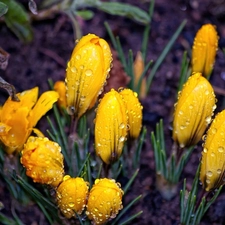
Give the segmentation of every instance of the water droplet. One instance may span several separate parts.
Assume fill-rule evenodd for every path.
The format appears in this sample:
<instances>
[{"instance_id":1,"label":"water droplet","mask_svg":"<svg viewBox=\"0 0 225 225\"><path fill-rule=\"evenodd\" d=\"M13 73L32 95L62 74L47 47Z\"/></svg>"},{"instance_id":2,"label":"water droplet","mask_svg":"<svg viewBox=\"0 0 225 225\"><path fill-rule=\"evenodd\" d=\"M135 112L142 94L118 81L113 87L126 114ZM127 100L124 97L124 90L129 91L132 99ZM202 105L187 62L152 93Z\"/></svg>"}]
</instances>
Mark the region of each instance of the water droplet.
<instances>
[{"instance_id":1,"label":"water droplet","mask_svg":"<svg viewBox=\"0 0 225 225\"><path fill-rule=\"evenodd\" d=\"M206 95L209 95L209 91L207 89L205 92Z\"/></svg>"},{"instance_id":2,"label":"water droplet","mask_svg":"<svg viewBox=\"0 0 225 225\"><path fill-rule=\"evenodd\" d=\"M93 74L92 70L89 69L85 71L85 75L88 76L92 76Z\"/></svg>"},{"instance_id":3,"label":"water droplet","mask_svg":"<svg viewBox=\"0 0 225 225\"><path fill-rule=\"evenodd\" d=\"M181 115L183 115L183 111L180 110L179 113Z\"/></svg>"},{"instance_id":4,"label":"water droplet","mask_svg":"<svg viewBox=\"0 0 225 225\"><path fill-rule=\"evenodd\" d=\"M193 109L193 105L189 105L189 109Z\"/></svg>"},{"instance_id":5,"label":"water droplet","mask_svg":"<svg viewBox=\"0 0 225 225\"><path fill-rule=\"evenodd\" d=\"M213 151L211 154L211 157L215 157L215 153Z\"/></svg>"},{"instance_id":6,"label":"water droplet","mask_svg":"<svg viewBox=\"0 0 225 225\"><path fill-rule=\"evenodd\" d=\"M76 73L77 71L76 67L71 67L71 72Z\"/></svg>"},{"instance_id":7,"label":"water droplet","mask_svg":"<svg viewBox=\"0 0 225 225\"><path fill-rule=\"evenodd\" d=\"M122 135L119 139L119 142L124 142L125 141L125 137L123 136Z\"/></svg>"},{"instance_id":8,"label":"water droplet","mask_svg":"<svg viewBox=\"0 0 225 225\"><path fill-rule=\"evenodd\" d=\"M208 171L206 174L207 176L212 177L213 174L212 171Z\"/></svg>"},{"instance_id":9,"label":"water droplet","mask_svg":"<svg viewBox=\"0 0 225 225\"><path fill-rule=\"evenodd\" d=\"M120 92L124 90L126 88L122 87L119 87L118 90L118 92Z\"/></svg>"},{"instance_id":10,"label":"water droplet","mask_svg":"<svg viewBox=\"0 0 225 225\"><path fill-rule=\"evenodd\" d=\"M222 153L223 151L224 153L224 147L220 146L218 149L218 152Z\"/></svg>"},{"instance_id":11,"label":"water droplet","mask_svg":"<svg viewBox=\"0 0 225 225\"><path fill-rule=\"evenodd\" d=\"M209 184L210 184L210 180L208 179L206 179L206 183Z\"/></svg>"},{"instance_id":12,"label":"water droplet","mask_svg":"<svg viewBox=\"0 0 225 225\"><path fill-rule=\"evenodd\" d=\"M74 207L75 204L72 202L71 201L68 205L70 206L68 207L72 207L70 208Z\"/></svg>"},{"instance_id":13,"label":"water droplet","mask_svg":"<svg viewBox=\"0 0 225 225\"><path fill-rule=\"evenodd\" d=\"M123 123L121 123L119 127L121 129L125 128L125 124Z\"/></svg>"},{"instance_id":14,"label":"water droplet","mask_svg":"<svg viewBox=\"0 0 225 225\"><path fill-rule=\"evenodd\" d=\"M205 118L207 124L209 124L211 121L211 116L209 116Z\"/></svg>"},{"instance_id":15,"label":"water droplet","mask_svg":"<svg viewBox=\"0 0 225 225\"><path fill-rule=\"evenodd\" d=\"M214 128L210 131L214 134L218 131L216 130L218 129Z\"/></svg>"},{"instance_id":16,"label":"water droplet","mask_svg":"<svg viewBox=\"0 0 225 225\"><path fill-rule=\"evenodd\" d=\"M207 148L204 148L203 151L205 153L207 153L208 149L207 151Z\"/></svg>"},{"instance_id":17,"label":"water droplet","mask_svg":"<svg viewBox=\"0 0 225 225\"><path fill-rule=\"evenodd\" d=\"M36 2L35 4L34 0L29 0L29 1L28 5L31 12L35 15L37 15L38 14Z\"/></svg>"},{"instance_id":18,"label":"water droplet","mask_svg":"<svg viewBox=\"0 0 225 225\"><path fill-rule=\"evenodd\" d=\"M217 173L220 174L221 174L222 170L221 169L217 169Z\"/></svg>"},{"instance_id":19,"label":"water droplet","mask_svg":"<svg viewBox=\"0 0 225 225\"><path fill-rule=\"evenodd\" d=\"M75 107L73 106L69 106L68 108L67 106L67 111L69 115L74 115L75 113Z\"/></svg>"},{"instance_id":20,"label":"water droplet","mask_svg":"<svg viewBox=\"0 0 225 225\"><path fill-rule=\"evenodd\" d=\"M187 126L181 125L180 128L182 130L184 130L186 127Z\"/></svg>"},{"instance_id":21,"label":"water droplet","mask_svg":"<svg viewBox=\"0 0 225 225\"><path fill-rule=\"evenodd\" d=\"M81 56L80 55L76 55L76 59L79 60L81 59Z\"/></svg>"}]
</instances>

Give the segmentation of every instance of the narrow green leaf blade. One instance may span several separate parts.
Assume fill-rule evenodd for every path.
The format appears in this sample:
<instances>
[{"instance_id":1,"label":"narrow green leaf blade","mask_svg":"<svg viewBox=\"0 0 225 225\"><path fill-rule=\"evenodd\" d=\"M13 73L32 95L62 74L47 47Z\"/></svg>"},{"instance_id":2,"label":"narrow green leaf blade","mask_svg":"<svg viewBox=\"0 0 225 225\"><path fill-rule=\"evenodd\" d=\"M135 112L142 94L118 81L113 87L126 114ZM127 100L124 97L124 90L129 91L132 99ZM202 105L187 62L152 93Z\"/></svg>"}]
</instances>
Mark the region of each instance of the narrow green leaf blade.
<instances>
[{"instance_id":1,"label":"narrow green leaf blade","mask_svg":"<svg viewBox=\"0 0 225 225\"><path fill-rule=\"evenodd\" d=\"M150 18L148 14L144 11L137 7L133 6L129 4L122 3L116 2L97 2L99 3L95 5L98 9L103 11L109 14L114 15L124 16L129 18L137 22L144 24L146 24L150 22Z\"/></svg>"}]
</instances>

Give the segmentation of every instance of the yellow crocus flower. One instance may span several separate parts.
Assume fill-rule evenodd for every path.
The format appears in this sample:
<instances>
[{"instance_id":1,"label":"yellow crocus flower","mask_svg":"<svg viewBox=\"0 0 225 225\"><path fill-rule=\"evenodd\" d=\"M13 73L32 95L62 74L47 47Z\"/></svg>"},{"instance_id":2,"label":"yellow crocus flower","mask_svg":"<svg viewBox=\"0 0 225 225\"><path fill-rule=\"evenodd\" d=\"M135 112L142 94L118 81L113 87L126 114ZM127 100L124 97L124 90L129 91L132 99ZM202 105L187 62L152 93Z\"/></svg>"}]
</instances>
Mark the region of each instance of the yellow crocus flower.
<instances>
[{"instance_id":1,"label":"yellow crocus flower","mask_svg":"<svg viewBox=\"0 0 225 225\"><path fill-rule=\"evenodd\" d=\"M88 217L93 223L94 224L99 225L104 224L109 220L113 218L115 218L119 211L123 208L122 203L123 190L120 188L120 184L115 182L116 181L112 179L102 178L104 179L99 179L95 180L95 183L90 191L90 192L87 205L87 209L86 214Z\"/></svg>"},{"instance_id":2,"label":"yellow crocus flower","mask_svg":"<svg viewBox=\"0 0 225 225\"><path fill-rule=\"evenodd\" d=\"M216 54L218 47L218 37L216 29L212 24L205 24L200 28L195 37L194 42L192 49L192 72L200 72L207 78L209 78L213 69Z\"/></svg>"},{"instance_id":3,"label":"yellow crocus flower","mask_svg":"<svg viewBox=\"0 0 225 225\"><path fill-rule=\"evenodd\" d=\"M67 106L67 110L69 114L79 118L89 109L93 107L96 101L99 94L100 94L110 69L112 58L110 48L106 41L93 34L88 34L80 39L73 51L70 61L68 63L66 71L66 90Z\"/></svg>"},{"instance_id":4,"label":"yellow crocus flower","mask_svg":"<svg viewBox=\"0 0 225 225\"><path fill-rule=\"evenodd\" d=\"M75 211L79 216L81 214L86 206L88 195L89 183L85 182L83 178L77 177L72 179L69 175L65 175L62 182L59 186L56 191L56 194L58 206L61 211L67 218L76 217Z\"/></svg>"},{"instance_id":5,"label":"yellow crocus flower","mask_svg":"<svg viewBox=\"0 0 225 225\"><path fill-rule=\"evenodd\" d=\"M64 108L66 109L67 105L66 98L66 86L64 81L57 81L57 83L56 81L54 85L54 89L59 95L59 96L58 103L57 101L59 107Z\"/></svg>"},{"instance_id":6,"label":"yellow crocus flower","mask_svg":"<svg viewBox=\"0 0 225 225\"><path fill-rule=\"evenodd\" d=\"M5 151L9 154L13 153L15 150L20 151L32 131L33 127L35 127L37 123L43 115L52 108L53 104L58 100L58 93L54 91L48 91L42 94L38 100L38 87L16 94L20 101L18 102L12 101L10 96L3 106L1 110L0 117L0 138L1 142L5 145Z\"/></svg>"},{"instance_id":7,"label":"yellow crocus flower","mask_svg":"<svg viewBox=\"0 0 225 225\"><path fill-rule=\"evenodd\" d=\"M57 187L62 180L63 179L64 171L63 156L61 152L61 147L55 142L51 141L45 137L36 137L30 136L27 141L22 151L21 150L22 155L20 160L22 165L26 168L26 175L32 178L34 182L38 182L39 183L52 185L53 187Z\"/></svg>"},{"instance_id":8,"label":"yellow crocus flower","mask_svg":"<svg viewBox=\"0 0 225 225\"><path fill-rule=\"evenodd\" d=\"M113 163L115 161L119 158L122 152L124 144L127 134L127 115L125 106L122 98L118 92L113 89L112 88L110 92L106 93L99 104L96 115L95 124L95 147L97 155L107 164Z\"/></svg>"},{"instance_id":9,"label":"yellow crocus flower","mask_svg":"<svg viewBox=\"0 0 225 225\"><path fill-rule=\"evenodd\" d=\"M216 100L214 92L212 87L208 80L199 73L196 73L189 77L188 81L184 84L183 88L179 94L178 101L175 106L174 118L173 123L173 139L178 143L181 148L190 146L194 145L198 143L205 131L208 125L211 121L211 119L213 112L216 107Z\"/></svg>"},{"instance_id":10,"label":"yellow crocus flower","mask_svg":"<svg viewBox=\"0 0 225 225\"><path fill-rule=\"evenodd\" d=\"M225 131L225 110L223 110L223 111L217 114L210 127L206 135L205 141L203 145L203 146L200 175L200 179L206 191L209 191L218 188L225 183L225 137L224 139Z\"/></svg>"},{"instance_id":11,"label":"yellow crocus flower","mask_svg":"<svg viewBox=\"0 0 225 225\"><path fill-rule=\"evenodd\" d=\"M140 102L139 101L137 93L132 91L131 89L122 89L122 91L119 91L119 92L123 99L127 110L128 120L129 131L128 132L131 138L138 138L139 135L142 127L142 110L143 108Z\"/></svg>"}]
</instances>

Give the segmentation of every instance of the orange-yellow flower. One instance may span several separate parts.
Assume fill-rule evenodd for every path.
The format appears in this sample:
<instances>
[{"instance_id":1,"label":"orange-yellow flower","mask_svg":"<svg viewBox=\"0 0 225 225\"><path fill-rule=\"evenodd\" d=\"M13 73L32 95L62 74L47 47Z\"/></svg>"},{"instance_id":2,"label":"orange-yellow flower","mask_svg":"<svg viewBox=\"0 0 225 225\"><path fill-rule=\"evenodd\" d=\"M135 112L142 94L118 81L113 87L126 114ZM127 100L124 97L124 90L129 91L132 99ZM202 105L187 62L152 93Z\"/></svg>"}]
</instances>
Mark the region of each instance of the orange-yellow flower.
<instances>
[{"instance_id":1,"label":"orange-yellow flower","mask_svg":"<svg viewBox=\"0 0 225 225\"><path fill-rule=\"evenodd\" d=\"M34 88L17 94L17 97L21 100L18 102L12 101L10 96L3 106L1 110L0 117L0 138L1 142L5 145L5 151L9 154L15 151L15 150L20 151L32 131L33 127L35 127L37 123L43 115L52 108L53 104L58 100L58 93L54 91L48 91L42 94L38 100L38 87Z\"/></svg>"},{"instance_id":2,"label":"orange-yellow flower","mask_svg":"<svg viewBox=\"0 0 225 225\"><path fill-rule=\"evenodd\" d=\"M72 179L69 175L65 175L67 176L64 176L63 181L59 186L56 191L56 193L58 205L61 211L67 218L76 217L76 216L75 212L80 215L83 211L85 207L87 202L89 185L88 183L84 181L84 179L79 177L73 178Z\"/></svg>"},{"instance_id":3,"label":"orange-yellow flower","mask_svg":"<svg viewBox=\"0 0 225 225\"><path fill-rule=\"evenodd\" d=\"M138 89L138 85L141 78L141 76L144 71L144 66L145 68L143 57L141 53L142 52L137 52L137 54L135 60L133 64L134 72L134 84L136 88L137 91ZM145 98L146 96L146 77L144 77L141 82L140 92L139 95L141 99Z\"/></svg>"},{"instance_id":4,"label":"orange-yellow flower","mask_svg":"<svg viewBox=\"0 0 225 225\"><path fill-rule=\"evenodd\" d=\"M194 42L192 49L192 72L201 72L207 79L210 76L213 69L216 54L218 47L218 37L217 32L215 28L216 27L211 24L206 24L201 27L197 33L195 37Z\"/></svg>"},{"instance_id":5,"label":"orange-yellow flower","mask_svg":"<svg viewBox=\"0 0 225 225\"><path fill-rule=\"evenodd\" d=\"M88 34L80 39L73 51L71 58L67 65L66 82L66 93L68 112L70 115L74 115L79 118L85 113L88 108L92 108L96 102L97 98L101 91L106 80L107 76L109 72L112 59L111 52L109 46L106 41L93 34Z\"/></svg>"},{"instance_id":6,"label":"orange-yellow flower","mask_svg":"<svg viewBox=\"0 0 225 225\"><path fill-rule=\"evenodd\" d=\"M36 137L30 136L27 141L22 151L22 155L20 160L23 165L26 169L26 175L32 178L34 182L38 182L39 183L52 185L53 187L57 187L62 180L64 173L63 156L61 152L61 147L55 142L50 141L47 137Z\"/></svg>"},{"instance_id":7,"label":"orange-yellow flower","mask_svg":"<svg viewBox=\"0 0 225 225\"><path fill-rule=\"evenodd\" d=\"M113 89L112 88L110 92L106 93L99 104L96 115L95 126L95 146L97 155L107 164L113 163L115 161L119 158L122 152L124 144L127 134L127 115L125 106L122 98L118 92Z\"/></svg>"},{"instance_id":8,"label":"orange-yellow flower","mask_svg":"<svg viewBox=\"0 0 225 225\"><path fill-rule=\"evenodd\" d=\"M173 139L178 143L181 148L186 147L197 144L197 143L201 138L205 131L208 125L211 121L211 119L213 112L216 107L216 100L214 92L212 87L208 80L199 73L196 73L192 75L184 85L183 88L178 97L178 101L175 107L174 117L173 124Z\"/></svg>"},{"instance_id":9,"label":"orange-yellow flower","mask_svg":"<svg viewBox=\"0 0 225 225\"><path fill-rule=\"evenodd\" d=\"M59 95L59 97L58 102L57 102L60 107L65 108L67 107L66 98L66 86L64 81L57 81L57 83L56 81L54 85L54 89Z\"/></svg>"},{"instance_id":10,"label":"orange-yellow flower","mask_svg":"<svg viewBox=\"0 0 225 225\"><path fill-rule=\"evenodd\" d=\"M138 99L137 94L138 93L134 92L130 89L123 89L123 90L119 92L123 99L127 110L128 117L129 133L130 137L135 138L136 138L139 136L142 126L142 108L143 108Z\"/></svg>"},{"instance_id":11,"label":"orange-yellow flower","mask_svg":"<svg viewBox=\"0 0 225 225\"><path fill-rule=\"evenodd\" d=\"M118 213L122 208L122 200L123 192L121 188L120 189L120 184L115 182L115 180L111 179L103 178L105 179L99 179L95 180L95 183L90 191L89 197L87 205L87 209L86 213L88 217L93 223L97 225L104 224L108 221L113 218L115 218Z\"/></svg>"},{"instance_id":12,"label":"orange-yellow flower","mask_svg":"<svg viewBox=\"0 0 225 225\"><path fill-rule=\"evenodd\" d=\"M225 183L225 137L224 139L225 131L225 110L221 111L223 112L218 113L207 132L206 138L203 147L201 165L200 175L200 179L206 191L209 191L218 188Z\"/></svg>"}]
</instances>

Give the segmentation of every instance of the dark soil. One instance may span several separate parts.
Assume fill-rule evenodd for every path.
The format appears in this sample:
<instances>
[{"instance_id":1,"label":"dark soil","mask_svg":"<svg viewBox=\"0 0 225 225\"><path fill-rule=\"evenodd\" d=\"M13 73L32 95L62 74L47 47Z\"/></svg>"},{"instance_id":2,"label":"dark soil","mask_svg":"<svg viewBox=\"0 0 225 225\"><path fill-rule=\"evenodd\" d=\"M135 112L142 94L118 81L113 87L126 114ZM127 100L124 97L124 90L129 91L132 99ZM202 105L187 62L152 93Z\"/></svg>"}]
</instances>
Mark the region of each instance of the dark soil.
<instances>
[{"instance_id":1,"label":"dark soil","mask_svg":"<svg viewBox=\"0 0 225 225\"><path fill-rule=\"evenodd\" d=\"M156 184L154 157L152 147L150 143L150 131L154 130L156 124L160 118L164 119L166 139L169 153L172 144L170 127L178 82L182 55L185 50L189 53L197 30L205 23L211 23L216 25L220 38L218 51L214 71L210 79L214 87L225 89L225 68L224 55L221 49L225 47L225 0L196 0L178 1L156 0L147 55L148 60L156 60L174 32L183 20L187 19L187 24L153 80L152 86L147 98L143 100L144 112L144 124L148 129L147 140L142 151L140 169L138 176L130 192L127 201L131 198L142 194L142 198L134 208L133 213L143 210L143 214L131 224L148 225L174 225L179 224L180 209L179 202L179 191L175 198L170 201L164 200L156 189ZM34 39L31 43L26 45L19 41L3 23L0 24L0 46L11 55L6 71L0 71L0 75L7 81L15 86L18 92L37 86L40 88L40 93L49 89L48 80L50 78L55 81L64 79L66 63L74 46L74 37L72 25L68 17L64 14L58 14L52 18L41 21L34 21L32 25L34 32ZM83 34L94 33L110 41L103 23L107 21L115 34L120 37L123 47L128 53L128 49L133 49L134 54L141 49L143 26L128 19L116 16L112 16L95 10L95 17L88 21L81 21ZM225 194L224 190L205 215L201 224L206 225L225 224ZM182 175L179 187L182 188L183 180L186 177L189 190L201 156L201 144L193 153ZM26 208L22 208L19 216L25 224L47 224L38 207L32 206ZM10 216L10 195L3 182L0 180L0 201L5 206L1 212ZM139 6L147 11L149 3L145 1L127 0L125 2ZM217 94L218 102L218 111L224 108L224 99L222 95ZM7 97L7 93L1 89L1 104ZM44 122L40 122L38 127L44 126Z\"/></svg>"}]
</instances>

